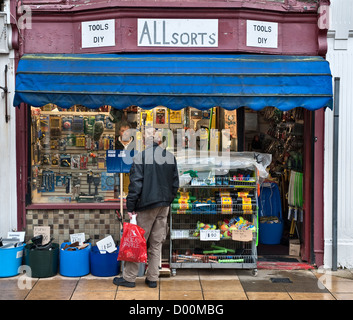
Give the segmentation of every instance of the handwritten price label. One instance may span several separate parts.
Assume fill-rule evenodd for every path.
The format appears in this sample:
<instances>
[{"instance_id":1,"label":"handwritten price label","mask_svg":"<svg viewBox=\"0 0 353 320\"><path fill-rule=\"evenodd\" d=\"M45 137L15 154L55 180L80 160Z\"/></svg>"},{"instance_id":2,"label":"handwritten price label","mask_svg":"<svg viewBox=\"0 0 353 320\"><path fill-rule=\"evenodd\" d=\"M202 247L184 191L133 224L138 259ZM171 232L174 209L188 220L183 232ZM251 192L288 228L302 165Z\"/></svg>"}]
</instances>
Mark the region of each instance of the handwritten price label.
<instances>
[{"instance_id":1,"label":"handwritten price label","mask_svg":"<svg viewBox=\"0 0 353 320\"><path fill-rule=\"evenodd\" d=\"M250 230L233 230L232 233L232 240L246 242L252 241L253 237L253 232Z\"/></svg>"},{"instance_id":2,"label":"handwritten price label","mask_svg":"<svg viewBox=\"0 0 353 320\"><path fill-rule=\"evenodd\" d=\"M200 230L200 240L203 241L219 241L220 239L220 230Z\"/></svg>"}]
</instances>

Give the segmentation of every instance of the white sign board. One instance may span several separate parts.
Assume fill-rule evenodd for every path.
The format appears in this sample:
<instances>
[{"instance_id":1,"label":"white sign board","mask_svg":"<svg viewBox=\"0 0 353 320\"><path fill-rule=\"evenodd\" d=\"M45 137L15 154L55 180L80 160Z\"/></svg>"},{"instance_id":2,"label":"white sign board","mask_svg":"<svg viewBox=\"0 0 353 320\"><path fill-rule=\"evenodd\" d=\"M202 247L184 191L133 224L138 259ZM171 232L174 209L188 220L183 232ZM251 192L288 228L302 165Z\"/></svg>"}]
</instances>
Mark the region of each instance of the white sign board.
<instances>
[{"instance_id":1,"label":"white sign board","mask_svg":"<svg viewBox=\"0 0 353 320\"><path fill-rule=\"evenodd\" d=\"M83 48L105 47L110 46L115 46L115 22L114 18L109 20L89 21L81 23L82 47Z\"/></svg>"},{"instance_id":2,"label":"white sign board","mask_svg":"<svg viewBox=\"0 0 353 320\"><path fill-rule=\"evenodd\" d=\"M97 242L96 244L101 253L105 253L105 251L106 251L110 253L114 252L116 249L116 247L113 239L111 235L110 235Z\"/></svg>"},{"instance_id":3,"label":"white sign board","mask_svg":"<svg viewBox=\"0 0 353 320\"><path fill-rule=\"evenodd\" d=\"M209 230L200 230L200 241L219 241L220 239L220 230L211 230L207 229Z\"/></svg>"},{"instance_id":4,"label":"white sign board","mask_svg":"<svg viewBox=\"0 0 353 320\"><path fill-rule=\"evenodd\" d=\"M138 37L137 42L138 46L163 47L218 47L218 19L138 19Z\"/></svg>"},{"instance_id":5,"label":"white sign board","mask_svg":"<svg viewBox=\"0 0 353 320\"><path fill-rule=\"evenodd\" d=\"M247 20L247 30L246 45L250 47L276 48L278 48L278 23L258 21L251 20Z\"/></svg>"},{"instance_id":6,"label":"white sign board","mask_svg":"<svg viewBox=\"0 0 353 320\"><path fill-rule=\"evenodd\" d=\"M18 238L20 243L25 241L25 233L24 231L22 232L8 232L7 237L8 238Z\"/></svg>"},{"instance_id":7,"label":"white sign board","mask_svg":"<svg viewBox=\"0 0 353 320\"><path fill-rule=\"evenodd\" d=\"M85 240L85 233L78 233L70 235L70 241L71 243L78 242L79 242L79 245L82 245Z\"/></svg>"},{"instance_id":8,"label":"white sign board","mask_svg":"<svg viewBox=\"0 0 353 320\"><path fill-rule=\"evenodd\" d=\"M49 243L50 239L50 226L34 226L33 231L33 236L35 237L39 235L41 235L43 236L42 243L40 244L44 245L48 243Z\"/></svg>"}]
</instances>

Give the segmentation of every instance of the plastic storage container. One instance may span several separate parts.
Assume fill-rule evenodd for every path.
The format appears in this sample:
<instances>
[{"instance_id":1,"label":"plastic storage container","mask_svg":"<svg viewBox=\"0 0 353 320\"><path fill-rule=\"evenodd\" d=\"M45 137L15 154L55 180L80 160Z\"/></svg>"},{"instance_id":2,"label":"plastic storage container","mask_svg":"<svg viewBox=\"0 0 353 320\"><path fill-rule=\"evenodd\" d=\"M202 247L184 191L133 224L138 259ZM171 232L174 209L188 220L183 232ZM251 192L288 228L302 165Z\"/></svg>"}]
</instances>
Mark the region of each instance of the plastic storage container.
<instances>
[{"instance_id":1,"label":"plastic storage container","mask_svg":"<svg viewBox=\"0 0 353 320\"><path fill-rule=\"evenodd\" d=\"M71 277L75 277L87 275L90 271L90 259L89 255L91 248L90 243L86 248L79 250L75 247L73 251L69 250L62 250L66 244L70 245L72 242L65 242L61 244L60 251L60 274L64 276Z\"/></svg>"},{"instance_id":2,"label":"plastic storage container","mask_svg":"<svg viewBox=\"0 0 353 320\"><path fill-rule=\"evenodd\" d=\"M0 248L0 277L10 277L19 274L19 268L22 264L23 256L23 252L25 245L26 244L20 245L22 246L11 248Z\"/></svg>"},{"instance_id":3,"label":"plastic storage container","mask_svg":"<svg viewBox=\"0 0 353 320\"><path fill-rule=\"evenodd\" d=\"M283 231L283 226L281 202L280 194L278 186L276 183L268 183L263 186L262 185L259 200L259 214L260 218L259 229L259 242L262 244L267 244L271 245L280 244L281 242ZM261 217L273 217L278 219L273 219L272 224L270 218L269 221L261 223ZM277 222L273 221L277 220Z\"/></svg>"},{"instance_id":4,"label":"plastic storage container","mask_svg":"<svg viewBox=\"0 0 353 320\"><path fill-rule=\"evenodd\" d=\"M31 250L32 245L26 245L24 249L24 264L29 266L31 269L31 277L36 278L42 278L51 277L57 274L58 269L59 253L59 245L55 243L52 243L52 250L41 250L35 249Z\"/></svg>"},{"instance_id":5,"label":"plastic storage container","mask_svg":"<svg viewBox=\"0 0 353 320\"><path fill-rule=\"evenodd\" d=\"M119 251L119 246L117 250L111 253L106 252L101 254L97 246L93 246L90 252L90 258L91 274L97 276L101 277L105 277L114 276L120 273L120 261L117 260Z\"/></svg>"},{"instance_id":6,"label":"plastic storage container","mask_svg":"<svg viewBox=\"0 0 353 320\"><path fill-rule=\"evenodd\" d=\"M283 231L283 222L281 219L280 222L274 223L260 223L259 226L259 242L262 244L266 244L271 245L280 244L281 242Z\"/></svg>"}]
</instances>

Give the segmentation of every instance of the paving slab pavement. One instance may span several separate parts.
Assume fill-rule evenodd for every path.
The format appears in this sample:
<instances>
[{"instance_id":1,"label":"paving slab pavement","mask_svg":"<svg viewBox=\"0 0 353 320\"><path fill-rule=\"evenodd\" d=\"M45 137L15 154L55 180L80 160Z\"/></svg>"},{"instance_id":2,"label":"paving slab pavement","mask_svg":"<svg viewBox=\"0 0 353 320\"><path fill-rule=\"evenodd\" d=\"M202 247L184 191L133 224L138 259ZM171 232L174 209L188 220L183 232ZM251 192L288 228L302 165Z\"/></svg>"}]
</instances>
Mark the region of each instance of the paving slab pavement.
<instances>
[{"instance_id":1,"label":"paving slab pavement","mask_svg":"<svg viewBox=\"0 0 353 320\"><path fill-rule=\"evenodd\" d=\"M96 277L90 274L83 277L72 278L59 275L49 278L29 278L24 275L6 278L0 278L0 300L141 300L205 300L212 301L221 300L225 301L232 300L353 300L353 270L340 270L333 272L329 270L318 269L306 270L270 270L260 269L255 277L250 270L212 269L179 269L175 276L161 277L158 282L157 288L151 290L144 282L144 277L139 277L134 288L117 287L112 283L113 277Z\"/></svg>"}]
</instances>

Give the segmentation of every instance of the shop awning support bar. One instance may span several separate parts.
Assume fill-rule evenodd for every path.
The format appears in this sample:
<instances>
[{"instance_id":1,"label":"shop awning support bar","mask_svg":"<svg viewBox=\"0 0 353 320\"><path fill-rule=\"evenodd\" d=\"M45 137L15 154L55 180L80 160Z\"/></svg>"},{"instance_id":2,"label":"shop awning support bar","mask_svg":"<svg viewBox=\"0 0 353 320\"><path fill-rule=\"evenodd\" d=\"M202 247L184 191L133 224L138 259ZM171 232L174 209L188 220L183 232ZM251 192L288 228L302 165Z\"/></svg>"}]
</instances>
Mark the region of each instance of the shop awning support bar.
<instances>
[{"instance_id":1,"label":"shop awning support bar","mask_svg":"<svg viewBox=\"0 0 353 320\"><path fill-rule=\"evenodd\" d=\"M332 192L333 196L332 201L332 271L337 271L337 219L338 187L338 163L339 141L339 106L340 84L340 78L336 77L334 79L334 106L333 113L334 111L333 136L333 168L332 173L333 177L332 184Z\"/></svg>"},{"instance_id":2,"label":"shop awning support bar","mask_svg":"<svg viewBox=\"0 0 353 320\"><path fill-rule=\"evenodd\" d=\"M1 88L4 92L5 102L5 120L7 124L11 116L8 115L8 100L7 96L8 92L7 83L7 75L8 67L9 66L5 65L5 87L0 86L0 90Z\"/></svg>"}]
</instances>

